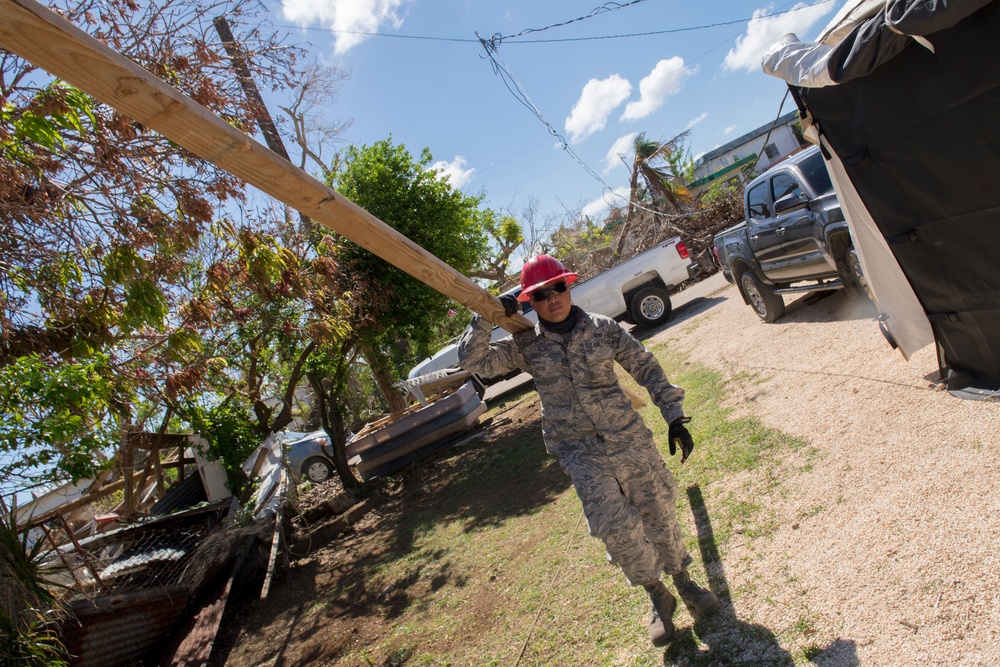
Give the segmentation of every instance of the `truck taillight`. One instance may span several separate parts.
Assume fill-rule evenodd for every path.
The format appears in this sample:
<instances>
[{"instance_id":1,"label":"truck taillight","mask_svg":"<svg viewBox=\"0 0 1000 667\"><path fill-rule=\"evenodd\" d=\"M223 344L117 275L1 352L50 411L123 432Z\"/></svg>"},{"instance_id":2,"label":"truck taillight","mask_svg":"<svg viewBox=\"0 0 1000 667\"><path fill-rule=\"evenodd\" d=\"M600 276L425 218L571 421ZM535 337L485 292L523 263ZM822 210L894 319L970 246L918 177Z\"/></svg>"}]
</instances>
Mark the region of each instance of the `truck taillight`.
<instances>
[{"instance_id":1,"label":"truck taillight","mask_svg":"<svg viewBox=\"0 0 1000 667\"><path fill-rule=\"evenodd\" d=\"M690 254L686 246L683 241L679 241L676 245L676 249L681 259L687 259Z\"/></svg>"}]
</instances>

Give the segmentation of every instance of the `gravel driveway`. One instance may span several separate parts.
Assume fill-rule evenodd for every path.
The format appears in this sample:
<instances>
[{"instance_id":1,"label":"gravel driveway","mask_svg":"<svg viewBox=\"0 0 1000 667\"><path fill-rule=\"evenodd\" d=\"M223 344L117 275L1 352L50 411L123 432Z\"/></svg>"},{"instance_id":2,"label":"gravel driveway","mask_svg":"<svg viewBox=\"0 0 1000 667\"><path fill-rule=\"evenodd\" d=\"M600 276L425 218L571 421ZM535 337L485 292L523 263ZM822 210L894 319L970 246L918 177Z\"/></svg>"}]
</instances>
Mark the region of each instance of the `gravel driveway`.
<instances>
[{"instance_id":1,"label":"gravel driveway","mask_svg":"<svg viewBox=\"0 0 1000 667\"><path fill-rule=\"evenodd\" d=\"M671 325L648 339L647 344L666 342L729 378L736 413L756 415L768 426L808 440L809 459L782 480L779 490L762 499L773 511L778 529L766 539L731 541L722 563L731 590L754 592L735 596L735 613L743 620L777 631L806 623L812 644L827 648L814 661L823 665L1000 665L1000 515L1000 470L996 450L1000 439L1000 404L955 399L935 383L937 367L932 348L924 348L908 362L880 336L872 304L841 292L818 299L816 295L787 299L789 314L776 324L761 324L733 287L714 277L701 285L703 297L680 309Z\"/></svg>"}]
</instances>

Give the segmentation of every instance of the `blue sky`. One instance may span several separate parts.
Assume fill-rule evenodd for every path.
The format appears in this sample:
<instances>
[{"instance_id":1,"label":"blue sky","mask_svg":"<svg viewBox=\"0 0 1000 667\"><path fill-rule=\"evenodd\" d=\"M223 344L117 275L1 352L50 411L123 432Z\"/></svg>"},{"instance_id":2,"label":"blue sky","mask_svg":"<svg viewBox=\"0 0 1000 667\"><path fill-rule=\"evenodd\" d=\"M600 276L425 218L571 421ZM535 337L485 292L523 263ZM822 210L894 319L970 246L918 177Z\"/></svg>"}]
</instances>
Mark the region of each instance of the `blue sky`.
<instances>
[{"instance_id":1,"label":"blue sky","mask_svg":"<svg viewBox=\"0 0 1000 667\"><path fill-rule=\"evenodd\" d=\"M517 208L528 196L538 200L542 214L582 208L586 213L600 217L614 191L627 191L631 138L638 132L665 140L690 129L687 146L696 157L776 118L786 85L760 71L760 54L783 34L794 32L804 39L814 38L842 6L845 0L763 3L759 0L642 0L601 5L595 0L548 2L519 0L283 0L273 8L272 21L312 45L312 54L351 73L329 117L353 122L344 139L353 144L369 144L389 136L416 154L426 146L454 184L469 194L485 192L487 206L497 209ZM495 52L511 76L502 80L475 37L504 36ZM566 141L564 145L508 88L518 86L548 124ZM795 108L789 99L783 112Z\"/></svg>"}]
</instances>

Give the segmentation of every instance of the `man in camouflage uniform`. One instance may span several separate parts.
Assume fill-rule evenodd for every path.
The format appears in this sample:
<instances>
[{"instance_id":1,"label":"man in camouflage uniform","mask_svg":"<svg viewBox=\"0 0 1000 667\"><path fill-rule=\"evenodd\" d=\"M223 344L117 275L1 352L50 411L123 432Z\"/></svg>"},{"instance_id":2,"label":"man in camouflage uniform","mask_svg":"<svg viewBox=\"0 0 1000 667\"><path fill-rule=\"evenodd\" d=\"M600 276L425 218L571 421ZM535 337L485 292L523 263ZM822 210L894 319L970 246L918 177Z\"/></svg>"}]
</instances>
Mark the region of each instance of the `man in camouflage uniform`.
<instances>
[{"instance_id":1,"label":"man in camouflage uniform","mask_svg":"<svg viewBox=\"0 0 1000 667\"><path fill-rule=\"evenodd\" d=\"M591 534L603 541L610 559L620 566L631 584L645 587L654 605L648 635L655 646L663 646L674 637L672 618L677 601L660 580L661 572L671 575L683 601L696 618L718 609L717 596L693 583L686 571L691 559L684 548L675 510L678 488L672 473L667 469L648 429L619 384L613 367L616 360L648 392L670 426L671 454L680 442L684 461L693 447L682 408L684 390L671 384L653 354L612 319L587 312L571 304L569 285L578 277L546 254L529 259L522 272L520 301L531 299L540 320L536 327L490 344L491 323L477 316L458 342L460 366L484 376L496 376L518 369L532 374L542 405L542 433L547 451L558 458L563 469L569 474L581 501ZM517 302L510 296L501 298L508 316L516 312Z\"/></svg>"}]
</instances>

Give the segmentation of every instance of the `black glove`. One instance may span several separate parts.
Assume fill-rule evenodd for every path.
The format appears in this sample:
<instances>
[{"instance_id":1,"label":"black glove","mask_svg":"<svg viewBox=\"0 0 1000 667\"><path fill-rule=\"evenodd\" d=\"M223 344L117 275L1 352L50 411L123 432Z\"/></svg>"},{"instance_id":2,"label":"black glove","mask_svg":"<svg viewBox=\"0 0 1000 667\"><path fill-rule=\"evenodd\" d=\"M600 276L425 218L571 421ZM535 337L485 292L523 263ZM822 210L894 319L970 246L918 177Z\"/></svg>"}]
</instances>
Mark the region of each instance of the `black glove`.
<instances>
[{"instance_id":1,"label":"black glove","mask_svg":"<svg viewBox=\"0 0 1000 667\"><path fill-rule=\"evenodd\" d=\"M669 450L671 455L676 454L676 448L679 444L682 454L681 463L684 463L693 450L694 445L692 437L685 425L690 422L690 417L683 417L675 420L669 424L668 441L669 439Z\"/></svg>"},{"instance_id":2,"label":"black glove","mask_svg":"<svg viewBox=\"0 0 1000 667\"><path fill-rule=\"evenodd\" d=\"M516 299L516 297L510 294L505 294L498 297L504 308L505 316L510 317L519 311L519 305Z\"/></svg>"}]
</instances>

